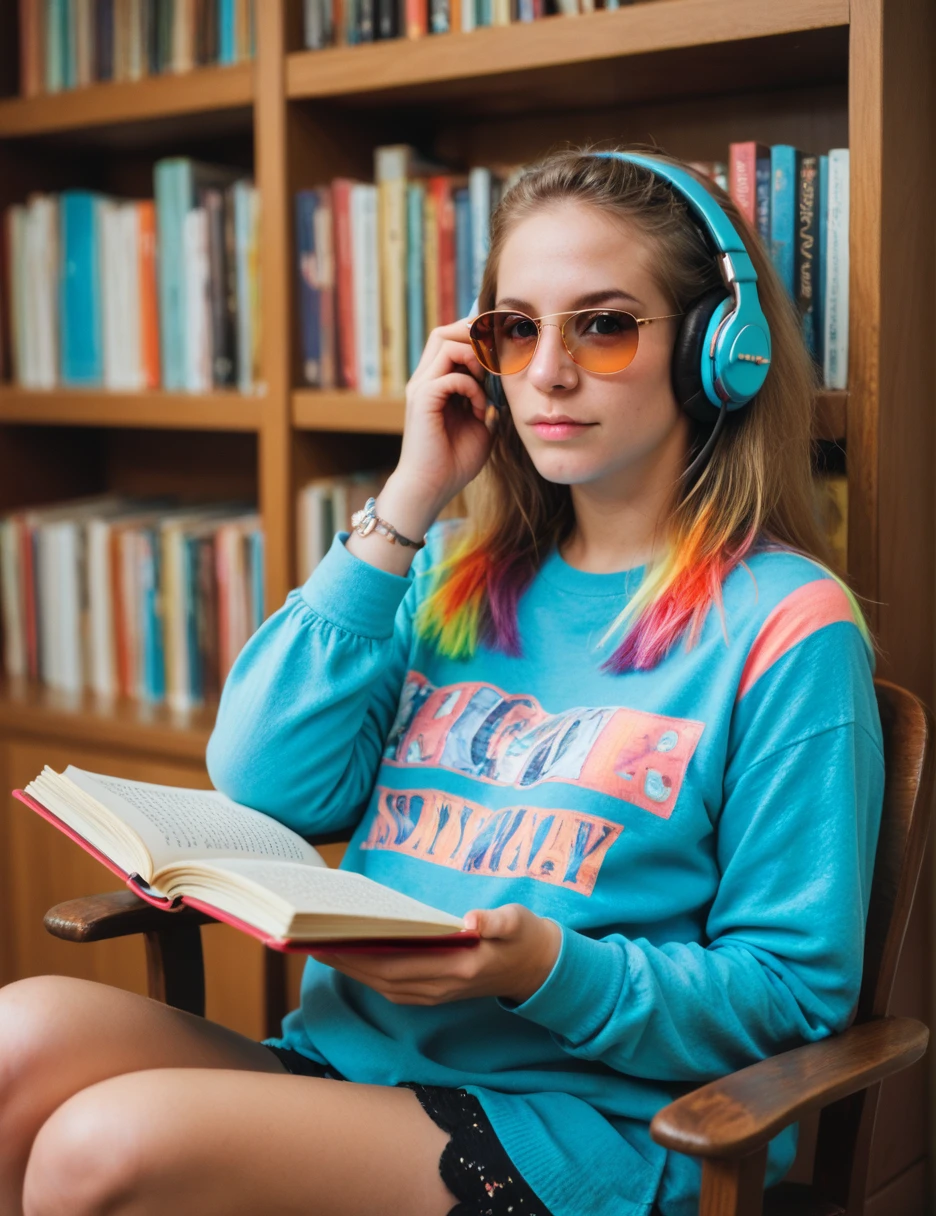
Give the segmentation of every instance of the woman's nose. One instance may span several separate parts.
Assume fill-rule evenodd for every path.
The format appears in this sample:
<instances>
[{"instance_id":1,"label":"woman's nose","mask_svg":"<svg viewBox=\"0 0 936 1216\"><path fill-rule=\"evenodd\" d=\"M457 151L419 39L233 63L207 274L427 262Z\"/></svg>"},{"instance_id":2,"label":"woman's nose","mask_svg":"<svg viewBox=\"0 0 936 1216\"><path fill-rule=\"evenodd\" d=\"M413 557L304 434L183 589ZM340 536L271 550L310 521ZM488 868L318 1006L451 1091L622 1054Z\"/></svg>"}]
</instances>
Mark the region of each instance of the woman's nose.
<instances>
[{"instance_id":1,"label":"woman's nose","mask_svg":"<svg viewBox=\"0 0 936 1216\"><path fill-rule=\"evenodd\" d=\"M547 393L559 390L568 390L574 388L577 382L577 367L566 349L563 341L560 327L553 323L544 323L541 328L538 344L527 373L529 381L542 392Z\"/></svg>"}]
</instances>

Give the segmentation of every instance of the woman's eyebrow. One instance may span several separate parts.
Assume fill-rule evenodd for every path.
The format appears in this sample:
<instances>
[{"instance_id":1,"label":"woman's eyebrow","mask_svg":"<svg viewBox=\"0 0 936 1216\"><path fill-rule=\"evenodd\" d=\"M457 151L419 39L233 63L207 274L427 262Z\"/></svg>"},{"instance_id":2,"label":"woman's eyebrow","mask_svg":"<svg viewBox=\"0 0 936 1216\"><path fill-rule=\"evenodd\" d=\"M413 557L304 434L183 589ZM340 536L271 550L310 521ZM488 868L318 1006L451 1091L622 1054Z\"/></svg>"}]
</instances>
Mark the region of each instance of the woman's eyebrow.
<instances>
[{"instance_id":1,"label":"woman's eyebrow","mask_svg":"<svg viewBox=\"0 0 936 1216\"><path fill-rule=\"evenodd\" d=\"M642 302L630 293L620 289L607 289L586 294L578 298L572 305L570 311L607 303L612 300L626 300L642 308ZM515 298L504 297L495 304L496 308L512 307L531 315L534 307L528 302Z\"/></svg>"}]
</instances>

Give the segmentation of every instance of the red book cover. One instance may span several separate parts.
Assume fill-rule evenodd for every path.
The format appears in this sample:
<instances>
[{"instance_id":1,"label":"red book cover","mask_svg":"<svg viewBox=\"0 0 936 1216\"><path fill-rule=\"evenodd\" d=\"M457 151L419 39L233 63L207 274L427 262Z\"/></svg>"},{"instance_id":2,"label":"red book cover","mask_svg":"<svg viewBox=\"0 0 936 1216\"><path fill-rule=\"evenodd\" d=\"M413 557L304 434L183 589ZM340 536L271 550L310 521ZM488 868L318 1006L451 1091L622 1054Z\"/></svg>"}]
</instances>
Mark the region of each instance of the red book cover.
<instances>
[{"instance_id":1,"label":"red book cover","mask_svg":"<svg viewBox=\"0 0 936 1216\"><path fill-rule=\"evenodd\" d=\"M42 9L46 6L39 0L19 0L20 66L20 94L25 97L32 97L44 92L44 78L43 63L44 41L42 34Z\"/></svg>"},{"instance_id":2,"label":"red book cover","mask_svg":"<svg viewBox=\"0 0 936 1216\"><path fill-rule=\"evenodd\" d=\"M412 39L424 37L428 32L428 0L405 0L406 30L407 37Z\"/></svg>"},{"instance_id":3,"label":"red book cover","mask_svg":"<svg viewBox=\"0 0 936 1216\"><path fill-rule=\"evenodd\" d=\"M160 363L156 258L155 204L153 200L145 200L137 203L139 270L138 274L140 298L139 302L141 367L143 387L158 388L160 381Z\"/></svg>"},{"instance_id":4,"label":"red book cover","mask_svg":"<svg viewBox=\"0 0 936 1216\"><path fill-rule=\"evenodd\" d=\"M351 186L357 183L352 179L338 178L332 182L332 198L334 233L336 303L337 309L339 362L342 386L353 389L357 388L352 259L352 244L350 202Z\"/></svg>"},{"instance_id":5,"label":"red book cover","mask_svg":"<svg viewBox=\"0 0 936 1216\"><path fill-rule=\"evenodd\" d=\"M732 143L729 148L729 193L738 208L756 231L757 228L756 193L756 165L758 157L769 156L769 148L754 141Z\"/></svg>"},{"instance_id":6,"label":"red book cover","mask_svg":"<svg viewBox=\"0 0 936 1216\"><path fill-rule=\"evenodd\" d=\"M129 874L34 798L20 789L12 790L14 797L56 827L119 878L136 894L146 902L171 914L185 906L190 906L257 939L267 946L280 952L313 954L334 952L349 953L367 953L432 952L454 948L467 948L477 945L480 940L475 932L461 932L406 939L394 938L365 938L310 942L276 938L231 914L197 898L184 895L171 900L154 892L139 874Z\"/></svg>"},{"instance_id":7,"label":"red book cover","mask_svg":"<svg viewBox=\"0 0 936 1216\"><path fill-rule=\"evenodd\" d=\"M438 263L439 323L443 325L450 324L457 320L456 292L454 181L451 175L438 175L428 178L428 188L434 198L438 240Z\"/></svg>"}]
</instances>

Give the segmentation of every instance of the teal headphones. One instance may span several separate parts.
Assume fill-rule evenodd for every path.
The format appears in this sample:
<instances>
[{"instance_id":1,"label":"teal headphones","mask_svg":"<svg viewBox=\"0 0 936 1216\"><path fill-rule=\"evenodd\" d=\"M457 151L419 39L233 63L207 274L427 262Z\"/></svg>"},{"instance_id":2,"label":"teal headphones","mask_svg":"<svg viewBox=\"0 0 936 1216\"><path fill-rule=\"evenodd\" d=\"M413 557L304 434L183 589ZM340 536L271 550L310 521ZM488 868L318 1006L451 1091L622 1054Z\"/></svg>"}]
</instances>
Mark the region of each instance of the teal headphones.
<instances>
[{"instance_id":1,"label":"teal headphones","mask_svg":"<svg viewBox=\"0 0 936 1216\"><path fill-rule=\"evenodd\" d=\"M711 194L689 173L654 157L618 152L594 153L604 159L616 158L642 166L671 184L689 205L715 252L724 286L711 289L688 306L675 341L672 368L673 387L679 404L689 415L703 422L718 422L726 411L736 411L747 405L763 385L769 369L771 349L769 328L758 298L756 286L757 275L740 235Z\"/></svg>"},{"instance_id":2,"label":"teal headphones","mask_svg":"<svg viewBox=\"0 0 936 1216\"><path fill-rule=\"evenodd\" d=\"M742 239L724 211L705 187L686 171L654 157L613 151L591 154L606 159L614 158L640 165L668 182L687 202L717 260L723 284L708 290L686 308L675 340L672 363L672 383L678 404L693 419L716 426L684 475L688 479L707 459L728 411L738 411L749 404L764 383L769 370L771 351L769 326L760 305L756 287L757 275ZM499 408L507 404L499 379L489 376L485 379L489 397ZM470 312L474 316L479 305L476 299Z\"/></svg>"}]
</instances>

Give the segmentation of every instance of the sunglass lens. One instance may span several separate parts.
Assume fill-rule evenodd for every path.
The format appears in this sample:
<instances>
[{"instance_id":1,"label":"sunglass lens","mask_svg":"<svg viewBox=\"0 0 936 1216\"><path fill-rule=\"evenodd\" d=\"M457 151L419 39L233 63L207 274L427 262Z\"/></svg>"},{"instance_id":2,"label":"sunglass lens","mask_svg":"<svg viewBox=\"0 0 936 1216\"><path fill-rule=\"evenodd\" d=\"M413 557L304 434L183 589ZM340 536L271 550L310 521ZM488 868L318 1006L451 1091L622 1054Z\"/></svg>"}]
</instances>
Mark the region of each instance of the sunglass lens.
<instances>
[{"instance_id":1,"label":"sunglass lens","mask_svg":"<svg viewBox=\"0 0 936 1216\"><path fill-rule=\"evenodd\" d=\"M468 333L474 353L486 370L497 375L508 375L522 370L530 361L536 346L538 332L536 322L522 314L507 312L493 312L480 315L473 323Z\"/></svg>"},{"instance_id":2,"label":"sunglass lens","mask_svg":"<svg viewBox=\"0 0 936 1216\"><path fill-rule=\"evenodd\" d=\"M564 336L567 347L574 360L584 369L598 373L607 374L623 370L631 363L637 351L639 331L636 317L624 311L601 309L581 312L569 318L564 329Z\"/></svg>"}]
</instances>

